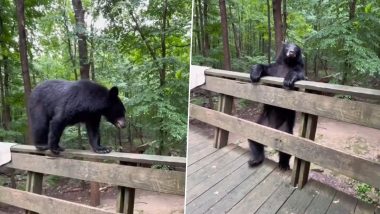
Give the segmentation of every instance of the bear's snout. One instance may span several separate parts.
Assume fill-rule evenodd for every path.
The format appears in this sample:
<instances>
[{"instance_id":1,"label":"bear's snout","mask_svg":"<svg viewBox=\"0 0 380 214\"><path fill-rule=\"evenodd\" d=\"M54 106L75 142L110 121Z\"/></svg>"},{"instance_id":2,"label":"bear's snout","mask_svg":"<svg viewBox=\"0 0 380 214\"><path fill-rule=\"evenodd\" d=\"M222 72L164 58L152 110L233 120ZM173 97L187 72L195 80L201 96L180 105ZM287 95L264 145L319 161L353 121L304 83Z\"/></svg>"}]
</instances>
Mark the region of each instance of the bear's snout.
<instances>
[{"instance_id":1,"label":"bear's snout","mask_svg":"<svg viewBox=\"0 0 380 214\"><path fill-rule=\"evenodd\" d=\"M117 119L115 124L118 128L122 129L120 128L125 128L126 124L125 118L119 118L120 119Z\"/></svg>"}]
</instances>

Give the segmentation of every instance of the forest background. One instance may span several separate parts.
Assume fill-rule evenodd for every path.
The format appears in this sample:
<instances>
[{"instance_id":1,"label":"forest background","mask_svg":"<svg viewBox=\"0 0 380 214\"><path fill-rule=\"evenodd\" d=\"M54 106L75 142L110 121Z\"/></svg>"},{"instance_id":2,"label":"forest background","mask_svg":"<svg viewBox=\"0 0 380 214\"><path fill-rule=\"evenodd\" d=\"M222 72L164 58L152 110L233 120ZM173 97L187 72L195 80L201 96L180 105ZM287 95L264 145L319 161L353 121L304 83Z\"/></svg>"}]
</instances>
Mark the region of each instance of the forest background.
<instances>
[{"instance_id":1,"label":"forest background","mask_svg":"<svg viewBox=\"0 0 380 214\"><path fill-rule=\"evenodd\" d=\"M93 0L17 0L0 0L0 123L0 141L23 143L30 143L25 101L29 95L32 88L42 81L49 79L63 79L67 80L90 79L100 83L109 88L114 85L119 87L121 99L127 108L128 125L120 134L110 123L102 123L102 143L118 150L143 152L151 154L174 155L185 156L186 148L189 58L190 50L191 18L191 1L173 0L139 0L127 1L115 0L111 1ZM88 149L86 130L81 125L67 128L61 142L65 147Z\"/></svg>"}]
</instances>

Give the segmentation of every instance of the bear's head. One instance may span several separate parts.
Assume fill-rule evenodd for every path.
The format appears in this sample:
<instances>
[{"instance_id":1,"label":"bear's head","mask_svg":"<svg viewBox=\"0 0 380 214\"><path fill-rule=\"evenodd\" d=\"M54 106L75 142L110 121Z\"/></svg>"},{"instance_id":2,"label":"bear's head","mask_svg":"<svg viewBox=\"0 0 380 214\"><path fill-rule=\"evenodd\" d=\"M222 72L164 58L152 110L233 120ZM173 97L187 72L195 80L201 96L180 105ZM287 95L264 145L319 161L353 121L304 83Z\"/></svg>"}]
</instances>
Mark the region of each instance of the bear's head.
<instances>
[{"instance_id":1,"label":"bear's head","mask_svg":"<svg viewBox=\"0 0 380 214\"><path fill-rule=\"evenodd\" d=\"M281 52L278 57L276 61L276 62L281 64L284 63L290 66L298 65L302 65L303 66L304 62L303 64L301 49L300 47L294 44L288 43L284 43L286 44L283 44Z\"/></svg>"},{"instance_id":2,"label":"bear's head","mask_svg":"<svg viewBox=\"0 0 380 214\"><path fill-rule=\"evenodd\" d=\"M109 90L107 100L107 107L105 110L104 115L107 121L119 128L123 128L126 126L125 113L125 108L120 99L118 96L118 89L117 87L113 87Z\"/></svg>"}]
</instances>

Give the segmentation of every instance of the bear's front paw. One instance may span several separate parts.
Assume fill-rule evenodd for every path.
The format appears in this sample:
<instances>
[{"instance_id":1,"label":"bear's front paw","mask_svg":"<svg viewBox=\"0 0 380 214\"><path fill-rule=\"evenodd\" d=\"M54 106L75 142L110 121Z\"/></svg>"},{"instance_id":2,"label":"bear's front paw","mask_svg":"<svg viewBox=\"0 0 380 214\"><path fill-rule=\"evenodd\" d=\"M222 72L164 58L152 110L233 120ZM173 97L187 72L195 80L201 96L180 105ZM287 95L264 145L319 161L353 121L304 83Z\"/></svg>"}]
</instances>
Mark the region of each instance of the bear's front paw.
<instances>
[{"instance_id":1,"label":"bear's front paw","mask_svg":"<svg viewBox=\"0 0 380 214\"><path fill-rule=\"evenodd\" d=\"M95 153L104 154L109 153L113 150L111 148L103 147L99 147L95 149L94 150Z\"/></svg>"},{"instance_id":2,"label":"bear's front paw","mask_svg":"<svg viewBox=\"0 0 380 214\"><path fill-rule=\"evenodd\" d=\"M50 151L55 155L59 155L60 153L61 152L65 150L64 148L57 146L59 147L50 148Z\"/></svg>"},{"instance_id":3,"label":"bear's front paw","mask_svg":"<svg viewBox=\"0 0 380 214\"><path fill-rule=\"evenodd\" d=\"M294 87L295 81L290 80L286 80L286 78L283 83L284 88L289 90L290 89L294 89Z\"/></svg>"}]
</instances>

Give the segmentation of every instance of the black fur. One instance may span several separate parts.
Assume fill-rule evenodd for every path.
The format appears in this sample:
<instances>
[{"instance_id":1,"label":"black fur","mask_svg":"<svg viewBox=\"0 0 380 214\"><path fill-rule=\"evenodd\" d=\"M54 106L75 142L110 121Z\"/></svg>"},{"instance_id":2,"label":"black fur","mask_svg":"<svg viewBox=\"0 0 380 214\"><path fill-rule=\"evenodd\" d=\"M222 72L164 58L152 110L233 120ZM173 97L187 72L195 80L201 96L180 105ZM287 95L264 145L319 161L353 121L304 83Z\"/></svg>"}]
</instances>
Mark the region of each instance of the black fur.
<instances>
[{"instance_id":1,"label":"black fur","mask_svg":"<svg viewBox=\"0 0 380 214\"><path fill-rule=\"evenodd\" d=\"M81 122L85 123L89 139L89 142L94 152L99 153L109 153L111 150L100 145L99 125L102 114L111 123L122 129L125 124L125 109L118 96L118 88L114 87L110 90L94 82L87 80L82 80L74 82L59 80L49 80L40 84L33 90L29 99L28 109L31 120L33 138L36 148L40 150L45 150L50 149L55 155L64 150L59 145L59 141L65 127Z\"/></svg>"},{"instance_id":2,"label":"black fur","mask_svg":"<svg viewBox=\"0 0 380 214\"><path fill-rule=\"evenodd\" d=\"M281 52L276 60L276 62L268 65L259 64L252 67L250 77L252 82L258 82L262 76L269 76L284 77L283 87L287 89L293 89L296 81L305 79L304 74L304 65L301 50L297 45L291 44L284 44L282 48ZM269 105L264 105L263 113L260 116L257 123L273 128L292 134L296 116L295 111ZM264 146L256 141L249 140L249 144L252 156L248 163L252 167L256 166L262 163L265 157L264 154ZM279 151L279 167L284 170L290 169L289 164L290 155Z\"/></svg>"}]
</instances>

